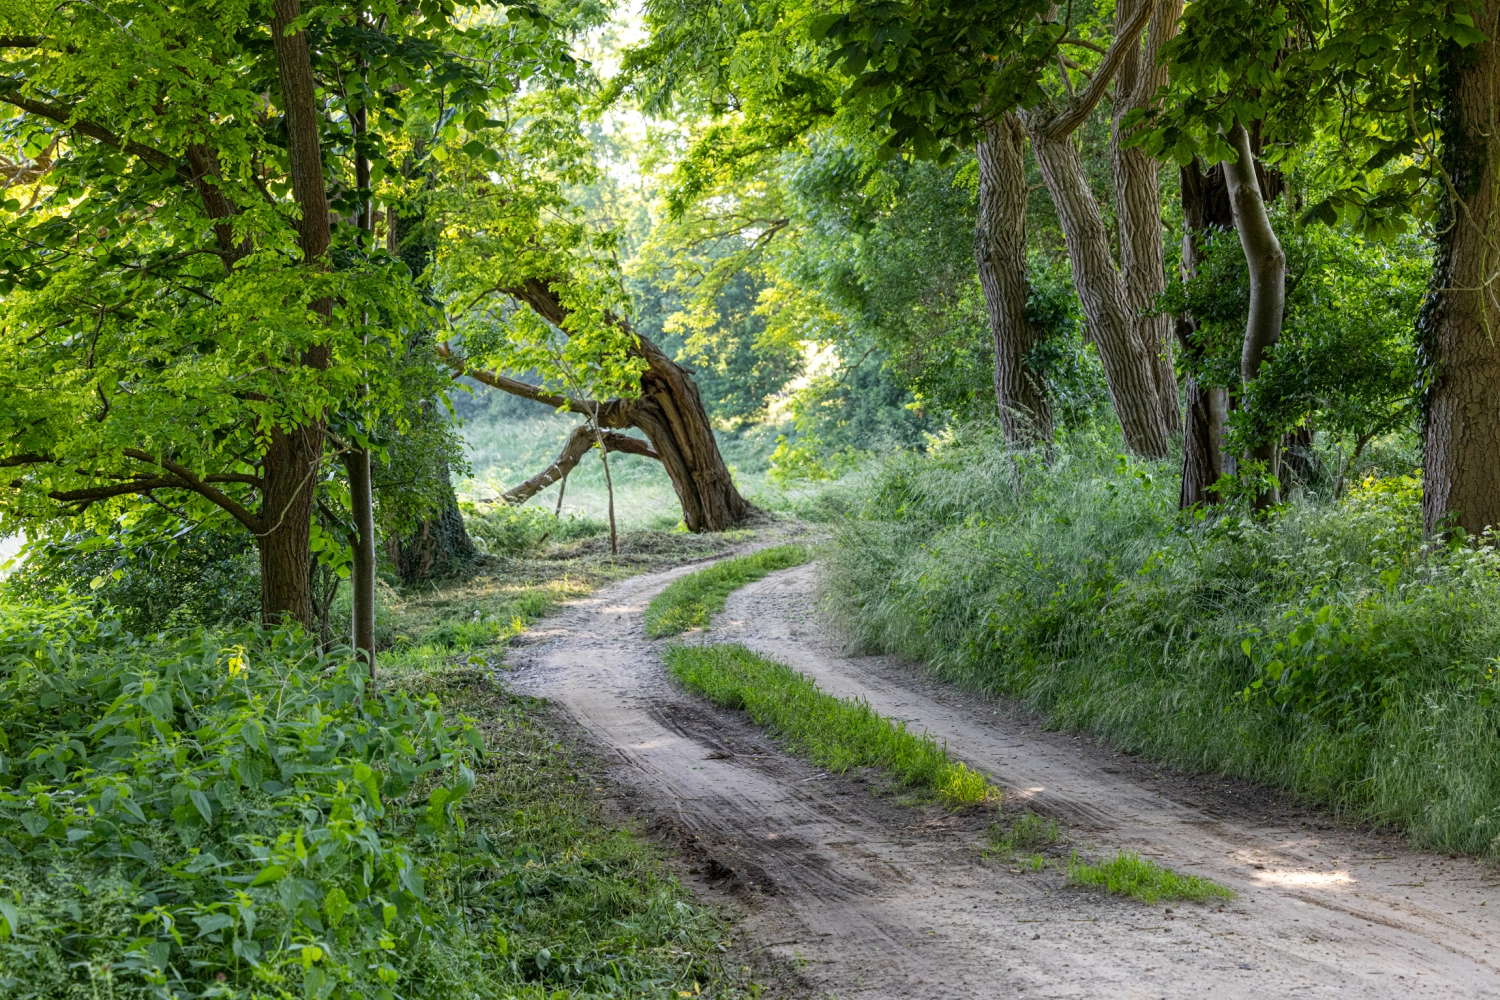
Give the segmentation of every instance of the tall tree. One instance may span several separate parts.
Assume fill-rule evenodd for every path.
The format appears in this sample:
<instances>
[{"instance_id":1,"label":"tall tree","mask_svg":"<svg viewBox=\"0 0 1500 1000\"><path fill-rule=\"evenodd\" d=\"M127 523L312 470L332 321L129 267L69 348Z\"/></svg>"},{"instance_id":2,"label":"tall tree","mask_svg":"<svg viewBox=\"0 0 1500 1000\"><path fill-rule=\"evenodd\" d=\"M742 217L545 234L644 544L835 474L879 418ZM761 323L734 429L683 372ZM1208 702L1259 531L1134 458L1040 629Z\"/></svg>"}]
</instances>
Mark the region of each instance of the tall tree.
<instances>
[{"instance_id":1,"label":"tall tree","mask_svg":"<svg viewBox=\"0 0 1500 1000\"><path fill-rule=\"evenodd\" d=\"M1494 124L1500 120L1500 0L1488 0L1475 6L1475 24L1485 38L1465 48L1451 40L1443 49L1441 109L1443 182L1446 189L1439 217L1437 254L1430 300L1419 323L1431 371L1425 409L1424 522L1430 532L1448 524L1474 534L1500 525L1500 340L1500 302L1495 287L1498 273L1496 247L1500 245L1500 134Z\"/></svg>"}]
</instances>

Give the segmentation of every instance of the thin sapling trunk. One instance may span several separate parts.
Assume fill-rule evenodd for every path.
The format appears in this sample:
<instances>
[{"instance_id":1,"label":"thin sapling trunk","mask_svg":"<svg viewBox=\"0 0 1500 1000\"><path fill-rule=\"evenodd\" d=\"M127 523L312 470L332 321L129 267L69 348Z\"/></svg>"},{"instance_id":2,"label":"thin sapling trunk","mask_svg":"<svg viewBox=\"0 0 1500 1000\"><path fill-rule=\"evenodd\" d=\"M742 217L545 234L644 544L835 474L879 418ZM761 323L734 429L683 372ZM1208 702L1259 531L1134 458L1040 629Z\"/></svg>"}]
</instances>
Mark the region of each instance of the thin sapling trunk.
<instances>
[{"instance_id":1,"label":"thin sapling trunk","mask_svg":"<svg viewBox=\"0 0 1500 1000\"><path fill-rule=\"evenodd\" d=\"M1225 176L1236 229L1246 259L1250 282L1250 301L1241 361L1242 385L1247 389L1255 381L1268 354L1279 340L1284 310L1286 258L1271 224L1257 175L1248 132L1238 121L1226 136L1238 155L1234 162L1224 161ZM1255 499L1255 506L1260 509L1279 503L1279 493L1274 480L1279 454L1279 438L1254 443L1247 451L1246 459L1260 464L1271 478Z\"/></svg>"}]
</instances>

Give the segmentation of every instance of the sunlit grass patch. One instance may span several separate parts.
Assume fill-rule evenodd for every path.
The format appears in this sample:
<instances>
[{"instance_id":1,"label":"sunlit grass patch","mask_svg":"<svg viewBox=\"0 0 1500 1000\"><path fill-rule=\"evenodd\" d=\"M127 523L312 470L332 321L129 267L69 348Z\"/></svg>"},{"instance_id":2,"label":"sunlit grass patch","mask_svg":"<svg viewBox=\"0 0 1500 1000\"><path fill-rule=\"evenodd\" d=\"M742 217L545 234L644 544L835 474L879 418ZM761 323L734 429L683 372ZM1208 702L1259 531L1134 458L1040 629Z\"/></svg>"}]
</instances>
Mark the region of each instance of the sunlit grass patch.
<instances>
[{"instance_id":1,"label":"sunlit grass patch","mask_svg":"<svg viewBox=\"0 0 1500 1000\"><path fill-rule=\"evenodd\" d=\"M651 602L645 614L646 634L652 638L679 634L691 628L706 627L712 616L723 608L729 594L739 588L762 578L771 572L803 564L811 557L805 545L783 545L768 548L743 556L725 560L674 581Z\"/></svg>"},{"instance_id":2,"label":"sunlit grass patch","mask_svg":"<svg viewBox=\"0 0 1500 1000\"><path fill-rule=\"evenodd\" d=\"M1149 905L1162 900L1185 900L1203 903L1234 898L1236 894L1227 887L1201 877L1180 875L1132 852L1121 849L1113 859L1095 864L1087 864L1075 852L1068 863L1067 876L1069 885L1102 886L1110 893L1127 895Z\"/></svg>"},{"instance_id":3,"label":"sunlit grass patch","mask_svg":"<svg viewBox=\"0 0 1500 1000\"><path fill-rule=\"evenodd\" d=\"M882 717L862 701L836 698L819 690L813 681L788 667L737 645L670 647L664 654L669 669L681 682L724 707L745 710L752 720L786 741L790 749L822 767L841 772L856 767L880 767L907 785L927 789L952 805L971 805L1000 796L985 775L951 759L945 749L928 736L911 733L903 724Z\"/></svg>"},{"instance_id":4,"label":"sunlit grass patch","mask_svg":"<svg viewBox=\"0 0 1500 1000\"><path fill-rule=\"evenodd\" d=\"M1015 819L1008 828L999 823L992 824L988 831L991 848L1002 854L1017 855L1037 848L1057 844L1062 838L1059 825L1056 820L1049 820L1028 810Z\"/></svg>"}]
</instances>

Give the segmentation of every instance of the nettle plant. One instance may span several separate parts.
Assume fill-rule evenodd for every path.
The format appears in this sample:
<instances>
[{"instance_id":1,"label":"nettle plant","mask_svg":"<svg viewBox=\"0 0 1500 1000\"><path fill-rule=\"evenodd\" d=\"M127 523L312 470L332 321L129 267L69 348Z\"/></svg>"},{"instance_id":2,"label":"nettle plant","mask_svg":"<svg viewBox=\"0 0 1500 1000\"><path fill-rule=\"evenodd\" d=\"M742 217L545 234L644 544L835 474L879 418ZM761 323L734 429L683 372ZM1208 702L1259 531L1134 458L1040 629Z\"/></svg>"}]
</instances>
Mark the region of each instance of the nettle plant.
<instances>
[{"instance_id":1,"label":"nettle plant","mask_svg":"<svg viewBox=\"0 0 1500 1000\"><path fill-rule=\"evenodd\" d=\"M472 765L483 744L472 722L445 720L433 696L418 700L397 689L368 692L362 672L288 630L258 633L246 644L223 648L201 631L166 642L144 643L80 605L15 607L0 625L0 850L10 857L0 881L0 986L8 996L51 995L65 982L117 996L256 995L375 998L417 994L432 975L429 934L448 919L423 883L422 857L462 833L461 800L475 786Z\"/></svg>"}]
</instances>

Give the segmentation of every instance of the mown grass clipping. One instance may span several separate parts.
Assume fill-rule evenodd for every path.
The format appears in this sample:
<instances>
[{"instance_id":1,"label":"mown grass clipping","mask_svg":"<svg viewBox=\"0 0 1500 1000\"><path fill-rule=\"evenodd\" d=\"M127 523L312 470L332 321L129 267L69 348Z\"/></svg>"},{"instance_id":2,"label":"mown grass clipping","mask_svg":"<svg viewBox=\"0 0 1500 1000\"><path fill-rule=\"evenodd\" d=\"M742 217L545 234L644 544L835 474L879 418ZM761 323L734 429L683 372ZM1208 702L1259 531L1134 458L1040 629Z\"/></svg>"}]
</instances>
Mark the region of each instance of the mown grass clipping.
<instances>
[{"instance_id":1,"label":"mown grass clipping","mask_svg":"<svg viewBox=\"0 0 1500 1000\"><path fill-rule=\"evenodd\" d=\"M674 581L651 602L645 614L646 635L655 638L680 634L688 629L706 627L712 616L723 608L729 594L739 588L762 578L771 572L803 564L809 560L810 552L805 545L784 545L763 549L745 556L728 559Z\"/></svg>"},{"instance_id":2,"label":"mown grass clipping","mask_svg":"<svg viewBox=\"0 0 1500 1000\"><path fill-rule=\"evenodd\" d=\"M785 741L791 750L830 770L841 772L853 767L880 767L907 785L927 789L952 805L972 805L1000 795L983 775L952 759L932 738L907 731L904 724L883 718L862 701L836 698L819 690L811 680L786 666L737 645L673 646L664 654L669 669L680 681L723 707L745 710L751 719Z\"/></svg>"},{"instance_id":3,"label":"mown grass clipping","mask_svg":"<svg viewBox=\"0 0 1500 1000\"><path fill-rule=\"evenodd\" d=\"M1068 884L1103 887L1110 893L1127 895L1149 905L1164 900L1185 900L1203 903L1234 898L1235 893L1227 887L1201 877L1180 875L1132 852L1120 850L1114 858L1097 864L1087 864L1075 853L1068 863Z\"/></svg>"}]
</instances>

